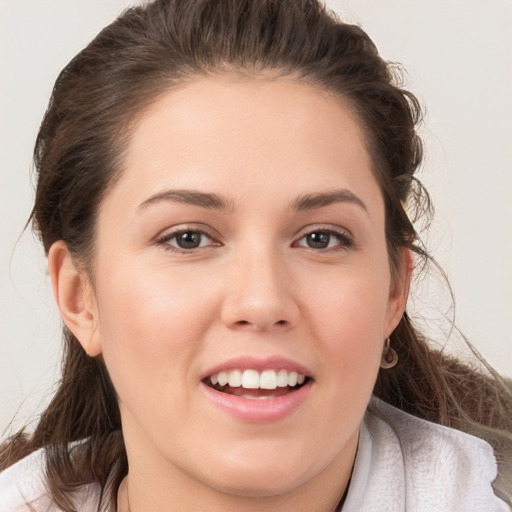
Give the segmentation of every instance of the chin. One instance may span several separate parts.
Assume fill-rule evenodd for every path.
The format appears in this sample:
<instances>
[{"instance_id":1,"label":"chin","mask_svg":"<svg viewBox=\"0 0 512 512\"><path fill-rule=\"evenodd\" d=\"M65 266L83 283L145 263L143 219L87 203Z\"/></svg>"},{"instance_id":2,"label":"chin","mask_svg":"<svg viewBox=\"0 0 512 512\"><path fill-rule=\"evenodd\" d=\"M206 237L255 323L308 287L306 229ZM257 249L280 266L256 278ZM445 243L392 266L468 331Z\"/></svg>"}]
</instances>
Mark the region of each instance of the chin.
<instances>
[{"instance_id":1,"label":"chin","mask_svg":"<svg viewBox=\"0 0 512 512\"><path fill-rule=\"evenodd\" d=\"M236 479L230 479L229 481L215 482L212 486L223 493L243 497L257 497L262 498L283 495L299 487L303 482L307 480L307 477L299 478L290 478L291 475L286 475L282 473L271 472L271 476L264 474L256 474L252 472L249 474L241 475L239 472Z\"/></svg>"},{"instance_id":2,"label":"chin","mask_svg":"<svg viewBox=\"0 0 512 512\"><path fill-rule=\"evenodd\" d=\"M209 485L224 493L238 496L253 497L268 497L281 495L293 490L312 478L315 473L311 468L305 468L302 460L284 460L285 455L277 461L275 455L271 458L257 458L248 458L237 463L225 460L221 467L217 466L217 470L214 475L208 475L209 480L214 476Z\"/></svg>"}]
</instances>

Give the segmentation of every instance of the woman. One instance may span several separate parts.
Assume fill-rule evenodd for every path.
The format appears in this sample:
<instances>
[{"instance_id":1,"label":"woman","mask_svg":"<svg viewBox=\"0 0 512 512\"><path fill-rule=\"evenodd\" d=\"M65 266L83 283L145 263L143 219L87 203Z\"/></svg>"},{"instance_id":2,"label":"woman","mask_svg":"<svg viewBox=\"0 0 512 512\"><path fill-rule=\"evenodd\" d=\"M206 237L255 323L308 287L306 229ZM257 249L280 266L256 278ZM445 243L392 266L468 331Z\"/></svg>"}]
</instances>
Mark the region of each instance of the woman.
<instances>
[{"instance_id":1,"label":"woman","mask_svg":"<svg viewBox=\"0 0 512 512\"><path fill-rule=\"evenodd\" d=\"M67 66L58 79L36 143L35 160L39 175L33 219L46 251L55 298L65 324L66 352L61 385L31 438L19 436L3 446L0 482L4 509L97 510L365 510L509 510L512 392L498 376L484 376L429 349L404 312L415 259L428 260L406 211L419 213L429 199L413 175L421 161L421 144L414 129L420 113L416 98L393 83L393 74L362 29L338 21L313 1L158 1L126 11Z\"/></svg>"}]
</instances>

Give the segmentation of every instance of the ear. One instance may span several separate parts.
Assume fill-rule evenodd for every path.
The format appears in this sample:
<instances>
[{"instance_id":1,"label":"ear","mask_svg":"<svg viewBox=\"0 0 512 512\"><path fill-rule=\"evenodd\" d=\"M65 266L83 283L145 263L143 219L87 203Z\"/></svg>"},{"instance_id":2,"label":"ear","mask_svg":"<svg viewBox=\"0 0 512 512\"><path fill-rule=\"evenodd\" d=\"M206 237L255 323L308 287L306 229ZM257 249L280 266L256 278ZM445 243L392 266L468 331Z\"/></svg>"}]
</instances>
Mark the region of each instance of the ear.
<instances>
[{"instance_id":1,"label":"ear","mask_svg":"<svg viewBox=\"0 0 512 512\"><path fill-rule=\"evenodd\" d=\"M66 245L63 241L58 241L51 246L48 256L49 270L54 296L62 318L66 325L78 340L88 355L92 357L101 354L101 345L97 330L97 322L98 318L96 302L89 276L85 271L77 268Z\"/></svg>"},{"instance_id":2,"label":"ear","mask_svg":"<svg viewBox=\"0 0 512 512\"><path fill-rule=\"evenodd\" d=\"M398 324L405 310L409 293L410 285L414 262L413 254L411 250L404 248L401 251L399 263L396 275L393 277L388 304L387 321L386 329L384 334L384 338L388 337Z\"/></svg>"}]
</instances>

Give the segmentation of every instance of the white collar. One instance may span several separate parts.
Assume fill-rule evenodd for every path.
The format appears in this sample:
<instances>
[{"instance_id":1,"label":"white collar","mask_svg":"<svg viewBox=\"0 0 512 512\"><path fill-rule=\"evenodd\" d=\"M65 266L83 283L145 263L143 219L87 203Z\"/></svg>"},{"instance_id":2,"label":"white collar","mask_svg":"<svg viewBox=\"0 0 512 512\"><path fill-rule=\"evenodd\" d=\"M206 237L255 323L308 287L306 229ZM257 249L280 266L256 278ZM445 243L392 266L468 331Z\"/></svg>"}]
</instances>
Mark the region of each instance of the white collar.
<instances>
[{"instance_id":1,"label":"white collar","mask_svg":"<svg viewBox=\"0 0 512 512\"><path fill-rule=\"evenodd\" d=\"M491 446L483 440L459 431L416 418L377 399L372 398L360 430L359 445L347 498L341 512L509 512L507 505L494 494L491 484L497 475L496 463Z\"/></svg>"}]
</instances>

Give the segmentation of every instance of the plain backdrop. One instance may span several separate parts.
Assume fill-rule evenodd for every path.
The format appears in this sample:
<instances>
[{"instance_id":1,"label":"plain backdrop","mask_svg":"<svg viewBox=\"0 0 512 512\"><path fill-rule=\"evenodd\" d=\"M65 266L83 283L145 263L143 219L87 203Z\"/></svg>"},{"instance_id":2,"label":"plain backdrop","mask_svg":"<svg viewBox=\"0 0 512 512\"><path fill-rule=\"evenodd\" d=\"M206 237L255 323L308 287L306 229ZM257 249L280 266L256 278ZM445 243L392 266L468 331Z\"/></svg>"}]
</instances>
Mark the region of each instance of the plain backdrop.
<instances>
[{"instance_id":1,"label":"plain backdrop","mask_svg":"<svg viewBox=\"0 0 512 512\"><path fill-rule=\"evenodd\" d=\"M512 81L511 0L343 0L327 2L347 20L359 24L369 33L386 59L405 65L407 85L428 109L422 133L428 154L420 176L433 196L437 212L427 239L428 245L447 273L456 295L456 324L500 372L512 377L512 171ZM0 0L0 435L16 415L11 430L33 420L48 401L60 368L60 322L51 294L44 255L30 230L23 231L32 205L31 154L37 130L58 72L99 30L135 0ZM428 281L422 281L410 307L423 321L422 325L442 346L448 334L453 307L448 294L434 271ZM458 345L449 346L449 350L459 351Z\"/></svg>"}]
</instances>

